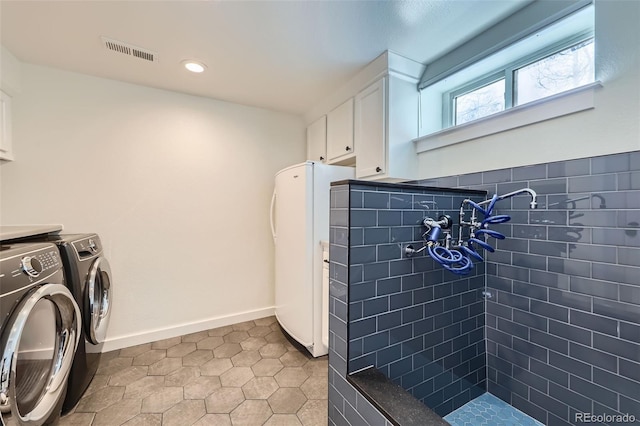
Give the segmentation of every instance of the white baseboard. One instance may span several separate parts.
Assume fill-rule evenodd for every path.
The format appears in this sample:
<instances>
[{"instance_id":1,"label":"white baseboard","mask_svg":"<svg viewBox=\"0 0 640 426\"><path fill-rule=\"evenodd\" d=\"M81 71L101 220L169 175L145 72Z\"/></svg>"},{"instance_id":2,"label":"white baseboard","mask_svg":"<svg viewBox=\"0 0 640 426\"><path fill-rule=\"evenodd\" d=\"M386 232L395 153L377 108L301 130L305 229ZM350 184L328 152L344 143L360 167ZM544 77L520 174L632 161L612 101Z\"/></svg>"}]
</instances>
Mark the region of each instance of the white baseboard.
<instances>
[{"instance_id":1,"label":"white baseboard","mask_svg":"<svg viewBox=\"0 0 640 426\"><path fill-rule=\"evenodd\" d=\"M104 343L95 347L96 351L102 352L106 352L179 336L220 327L257 319L274 315L274 307L266 308L229 315L216 317L197 322L187 323L161 329L149 330L138 333L115 337L106 339Z\"/></svg>"}]
</instances>

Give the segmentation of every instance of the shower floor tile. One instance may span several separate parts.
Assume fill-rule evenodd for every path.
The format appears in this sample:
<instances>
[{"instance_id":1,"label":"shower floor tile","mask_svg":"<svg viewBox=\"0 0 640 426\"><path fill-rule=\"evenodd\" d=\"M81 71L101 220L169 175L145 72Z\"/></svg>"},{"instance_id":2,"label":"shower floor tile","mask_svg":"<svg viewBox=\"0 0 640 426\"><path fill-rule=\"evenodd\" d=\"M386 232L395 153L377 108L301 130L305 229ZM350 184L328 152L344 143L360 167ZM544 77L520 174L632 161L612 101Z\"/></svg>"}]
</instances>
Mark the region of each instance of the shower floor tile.
<instances>
[{"instance_id":1,"label":"shower floor tile","mask_svg":"<svg viewBox=\"0 0 640 426\"><path fill-rule=\"evenodd\" d=\"M511 406L489 393L485 393L471 401L444 417L444 419L453 426L493 426L497 425L506 426L545 426L531 417Z\"/></svg>"}]
</instances>

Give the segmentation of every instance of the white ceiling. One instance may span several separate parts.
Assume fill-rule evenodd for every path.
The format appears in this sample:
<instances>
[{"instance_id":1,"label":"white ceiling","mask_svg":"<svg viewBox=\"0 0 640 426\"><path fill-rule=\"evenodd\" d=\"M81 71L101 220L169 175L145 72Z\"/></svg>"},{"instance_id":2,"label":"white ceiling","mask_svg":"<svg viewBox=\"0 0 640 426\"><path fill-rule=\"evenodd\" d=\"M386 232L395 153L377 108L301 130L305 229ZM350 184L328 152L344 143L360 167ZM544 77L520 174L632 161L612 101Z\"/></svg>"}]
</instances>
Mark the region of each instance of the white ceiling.
<instances>
[{"instance_id":1,"label":"white ceiling","mask_svg":"<svg viewBox=\"0 0 640 426\"><path fill-rule=\"evenodd\" d=\"M383 52L389 50L423 63L434 59L527 4L530 0L299 1L55 1L2 1L0 5L0 42L21 61L122 81L297 114L302 114ZM152 63L106 50L102 45L102 35L156 52L160 61ZM202 74L190 74L181 67L180 61L195 57L208 65L208 71Z\"/></svg>"}]
</instances>

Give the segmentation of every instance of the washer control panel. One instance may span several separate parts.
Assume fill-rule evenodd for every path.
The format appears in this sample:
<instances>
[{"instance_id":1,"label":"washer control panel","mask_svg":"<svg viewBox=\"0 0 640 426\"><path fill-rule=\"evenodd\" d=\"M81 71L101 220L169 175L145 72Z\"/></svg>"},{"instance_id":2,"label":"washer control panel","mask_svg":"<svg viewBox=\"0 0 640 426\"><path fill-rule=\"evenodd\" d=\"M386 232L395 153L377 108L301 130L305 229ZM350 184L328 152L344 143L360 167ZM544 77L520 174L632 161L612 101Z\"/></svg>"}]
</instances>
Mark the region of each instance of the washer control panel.
<instances>
[{"instance_id":1,"label":"washer control panel","mask_svg":"<svg viewBox=\"0 0 640 426\"><path fill-rule=\"evenodd\" d=\"M43 271L43 267L41 262L35 257L30 256L26 256L21 259L21 264L23 272L32 277L36 277Z\"/></svg>"},{"instance_id":2,"label":"washer control panel","mask_svg":"<svg viewBox=\"0 0 640 426\"><path fill-rule=\"evenodd\" d=\"M21 268L24 273L32 277L38 277L41 273L45 273L49 270L54 269L60 269L60 264L59 255L57 250L53 251L45 251L39 252L33 255L27 255L21 258Z\"/></svg>"},{"instance_id":3,"label":"washer control panel","mask_svg":"<svg viewBox=\"0 0 640 426\"><path fill-rule=\"evenodd\" d=\"M87 258L91 258L102 252L102 247L100 239L96 234L92 236L81 240L75 241L72 243L78 255L79 261Z\"/></svg>"},{"instance_id":4,"label":"washer control panel","mask_svg":"<svg viewBox=\"0 0 640 426\"><path fill-rule=\"evenodd\" d=\"M3 247L0 257L0 278L2 281L2 294L48 278L57 272L62 270L62 265L58 249L53 244L24 244L21 243Z\"/></svg>"}]
</instances>

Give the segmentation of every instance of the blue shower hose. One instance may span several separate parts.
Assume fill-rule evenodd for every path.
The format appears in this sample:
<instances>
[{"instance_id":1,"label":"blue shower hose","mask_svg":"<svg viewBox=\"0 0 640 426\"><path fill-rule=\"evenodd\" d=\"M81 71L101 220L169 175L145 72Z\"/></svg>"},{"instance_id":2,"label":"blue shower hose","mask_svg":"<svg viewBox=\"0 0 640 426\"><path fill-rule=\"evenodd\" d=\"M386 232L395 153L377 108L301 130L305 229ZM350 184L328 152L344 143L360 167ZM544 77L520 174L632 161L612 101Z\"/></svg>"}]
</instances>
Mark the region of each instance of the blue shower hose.
<instances>
[{"instance_id":1,"label":"blue shower hose","mask_svg":"<svg viewBox=\"0 0 640 426\"><path fill-rule=\"evenodd\" d=\"M475 209L483 214L484 218L481 223L481 228L474 233L474 237L470 238L465 245L450 249L436 245L428 245L428 254L437 262L446 269L458 275L465 275L469 273L473 267L472 257L479 261L484 260L473 245L476 245L489 252L495 252L495 250L491 245L476 237L484 235L497 239L505 239L504 235L496 231L491 230L486 228L490 224L497 224L504 223L512 219L509 215L491 215L495 204L498 200L497 194L494 194L486 209L480 206L479 204L469 200L468 203ZM430 234L428 240L435 243L439 237L440 233L440 228L434 228Z\"/></svg>"},{"instance_id":2,"label":"blue shower hose","mask_svg":"<svg viewBox=\"0 0 640 426\"><path fill-rule=\"evenodd\" d=\"M469 258L456 249L448 249L442 246L428 245L428 252L432 258L446 269L458 275L465 275L472 269L473 264Z\"/></svg>"}]
</instances>

